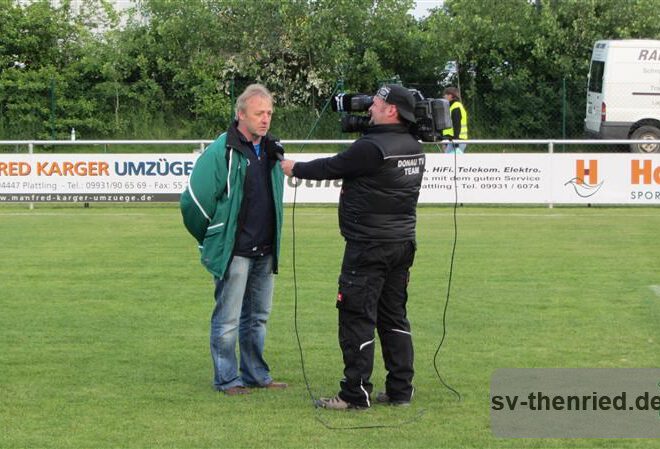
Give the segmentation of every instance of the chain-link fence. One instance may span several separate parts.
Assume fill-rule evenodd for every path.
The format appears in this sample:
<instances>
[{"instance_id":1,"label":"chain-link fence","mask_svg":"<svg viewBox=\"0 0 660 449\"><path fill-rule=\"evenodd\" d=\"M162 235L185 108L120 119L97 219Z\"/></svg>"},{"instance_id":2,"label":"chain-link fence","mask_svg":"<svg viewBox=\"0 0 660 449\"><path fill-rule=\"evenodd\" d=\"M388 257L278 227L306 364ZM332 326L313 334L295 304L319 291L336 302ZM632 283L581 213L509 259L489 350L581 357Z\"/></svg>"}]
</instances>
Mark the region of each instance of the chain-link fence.
<instances>
[{"instance_id":1,"label":"chain-link fence","mask_svg":"<svg viewBox=\"0 0 660 449\"><path fill-rule=\"evenodd\" d=\"M482 91L469 82L461 86L462 102L468 112L469 139L584 139L584 124L586 93L586 82L562 79L553 83L535 86L535 92L520 92ZM42 99L19 111L0 108L0 139L54 139L68 139L72 128L76 128L79 139L132 139L213 138L228 128L233 118L236 99L252 80L235 79L230 82L228 102L232 110L219 113L217 119L204 126L209 131L202 133L187 122L194 122L196 118L162 117L176 112L153 111L125 116L133 120L141 120L142 126L135 125L119 136L100 132L95 133L89 126L78 128L71 112L67 110L67 98L55 82L43 83L35 94ZM312 106L281 106L275 91L276 103L271 132L282 139L294 140L313 139L352 139L359 135L341 133L340 114L332 111L328 104L331 98L315 98ZM441 98L445 86L438 84L425 84L405 83L406 87L417 89L427 98ZM629 151L627 146L604 145L600 146L588 145L583 148L572 146L570 151ZM488 147L475 144L469 147L470 152L493 151ZM516 146L516 151L544 151L535 147ZM2 146L0 152L20 151L18 147ZM320 151L300 146L288 151ZM321 151L340 151L342 147L325 147ZM142 134L146 124L150 124L148 135ZM561 145L556 151L568 151ZM59 152L62 148L53 148Z\"/></svg>"}]
</instances>

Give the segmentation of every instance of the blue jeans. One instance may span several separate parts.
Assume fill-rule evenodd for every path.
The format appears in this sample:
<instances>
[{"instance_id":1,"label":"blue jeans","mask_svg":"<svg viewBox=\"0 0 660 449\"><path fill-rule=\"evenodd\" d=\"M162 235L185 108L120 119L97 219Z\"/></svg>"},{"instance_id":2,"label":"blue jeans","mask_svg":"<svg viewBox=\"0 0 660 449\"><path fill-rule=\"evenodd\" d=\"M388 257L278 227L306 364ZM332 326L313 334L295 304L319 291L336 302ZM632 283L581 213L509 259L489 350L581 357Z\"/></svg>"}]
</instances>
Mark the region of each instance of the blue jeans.
<instances>
[{"instance_id":1,"label":"blue jeans","mask_svg":"<svg viewBox=\"0 0 660 449\"><path fill-rule=\"evenodd\" d=\"M218 390L224 390L238 386L263 386L272 382L269 372L269 368L263 357L267 320L271 310L274 281L272 270L272 254L263 257L250 258L234 256L223 279L215 278L215 297L216 303L211 319L210 342L211 353L214 366L214 387ZM238 337L240 352L240 375L239 377L236 353L236 341Z\"/></svg>"}]
</instances>

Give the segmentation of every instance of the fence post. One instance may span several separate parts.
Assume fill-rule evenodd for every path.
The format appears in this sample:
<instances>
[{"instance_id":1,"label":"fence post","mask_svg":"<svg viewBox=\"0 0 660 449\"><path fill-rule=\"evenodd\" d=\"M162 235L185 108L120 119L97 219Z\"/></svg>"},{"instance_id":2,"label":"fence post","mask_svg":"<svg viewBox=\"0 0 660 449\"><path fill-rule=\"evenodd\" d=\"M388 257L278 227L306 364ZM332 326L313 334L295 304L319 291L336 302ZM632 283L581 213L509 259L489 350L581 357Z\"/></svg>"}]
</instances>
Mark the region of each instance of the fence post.
<instances>
[{"instance_id":1,"label":"fence post","mask_svg":"<svg viewBox=\"0 0 660 449\"><path fill-rule=\"evenodd\" d=\"M31 156L33 154L34 146L35 145L31 142L29 143L28 144L28 152ZM29 204L29 210L33 210L34 208L34 204L35 203L31 202Z\"/></svg>"},{"instance_id":2,"label":"fence post","mask_svg":"<svg viewBox=\"0 0 660 449\"><path fill-rule=\"evenodd\" d=\"M56 138L55 122L56 112L56 108L55 85L55 79L51 76L50 95L50 114L51 136L51 140L55 140Z\"/></svg>"},{"instance_id":3,"label":"fence post","mask_svg":"<svg viewBox=\"0 0 660 449\"><path fill-rule=\"evenodd\" d=\"M566 118L567 112L567 103L566 94L567 96L566 87L566 79L564 76L562 79L562 139L566 139L566 126L567 116ZM562 143L562 152L565 152L565 147Z\"/></svg>"},{"instance_id":4,"label":"fence post","mask_svg":"<svg viewBox=\"0 0 660 449\"><path fill-rule=\"evenodd\" d=\"M554 153L554 142L552 141L551 140L548 144L548 151L550 155L553 155ZM555 205L551 202L550 201L548 206L551 210L554 206Z\"/></svg>"},{"instance_id":5,"label":"fence post","mask_svg":"<svg viewBox=\"0 0 660 449\"><path fill-rule=\"evenodd\" d=\"M234 109L235 101L235 92L234 94L235 86L235 80L233 77L230 82L230 103L231 101L230 110L230 118L229 120L230 124L234 122L233 121L235 113Z\"/></svg>"}]
</instances>

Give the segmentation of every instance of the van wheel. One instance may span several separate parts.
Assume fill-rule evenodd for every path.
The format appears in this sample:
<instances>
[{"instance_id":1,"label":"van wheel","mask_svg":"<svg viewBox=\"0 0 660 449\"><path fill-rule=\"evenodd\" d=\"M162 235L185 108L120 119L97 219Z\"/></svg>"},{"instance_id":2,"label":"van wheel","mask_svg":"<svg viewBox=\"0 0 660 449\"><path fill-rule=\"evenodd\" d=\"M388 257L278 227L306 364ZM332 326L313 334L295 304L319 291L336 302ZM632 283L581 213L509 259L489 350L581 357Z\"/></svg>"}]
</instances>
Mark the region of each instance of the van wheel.
<instances>
[{"instance_id":1,"label":"van wheel","mask_svg":"<svg viewBox=\"0 0 660 449\"><path fill-rule=\"evenodd\" d=\"M660 129L653 126L642 126L638 128L631 134L630 139L639 140L637 139L656 140L660 140ZM660 153L660 143L651 144L653 143L643 144L630 144L631 152L642 153Z\"/></svg>"}]
</instances>

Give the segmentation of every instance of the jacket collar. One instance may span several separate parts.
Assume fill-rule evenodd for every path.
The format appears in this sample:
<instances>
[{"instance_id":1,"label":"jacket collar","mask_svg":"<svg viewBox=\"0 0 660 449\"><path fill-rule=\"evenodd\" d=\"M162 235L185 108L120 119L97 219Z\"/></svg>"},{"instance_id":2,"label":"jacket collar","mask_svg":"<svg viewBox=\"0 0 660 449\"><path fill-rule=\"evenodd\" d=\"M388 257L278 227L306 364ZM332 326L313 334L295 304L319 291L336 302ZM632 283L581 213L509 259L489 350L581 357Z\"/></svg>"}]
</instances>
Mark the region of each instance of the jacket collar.
<instances>
[{"instance_id":1,"label":"jacket collar","mask_svg":"<svg viewBox=\"0 0 660 449\"><path fill-rule=\"evenodd\" d=\"M367 128L364 132L364 134L376 134L389 132L402 133L410 133L408 125L402 124L385 124L383 125L373 125Z\"/></svg>"},{"instance_id":2,"label":"jacket collar","mask_svg":"<svg viewBox=\"0 0 660 449\"><path fill-rule=\"evenodd\" d=\"M226 145L246 155L248 151L251 151L251 143L246 138L238 129L238 121L233 121L227 132L227 136Z\"/></svg>"},{"instance_id":3,"label":"jacket collar","mask_svg":"<svg viewBox=\"0 0 660 449\"><path fill-rule=\"evenodd\" d=\"M227 132L227 136L226 145L242 153L244 156L249 157L249 152L252 152L252 145L242 133L237 129L238 122L234 121L229 128ZM261 149L270 155L274 147L278 145L279 139L278 139L269 133L261 139Z\"/></svg>"}]
</instances>

